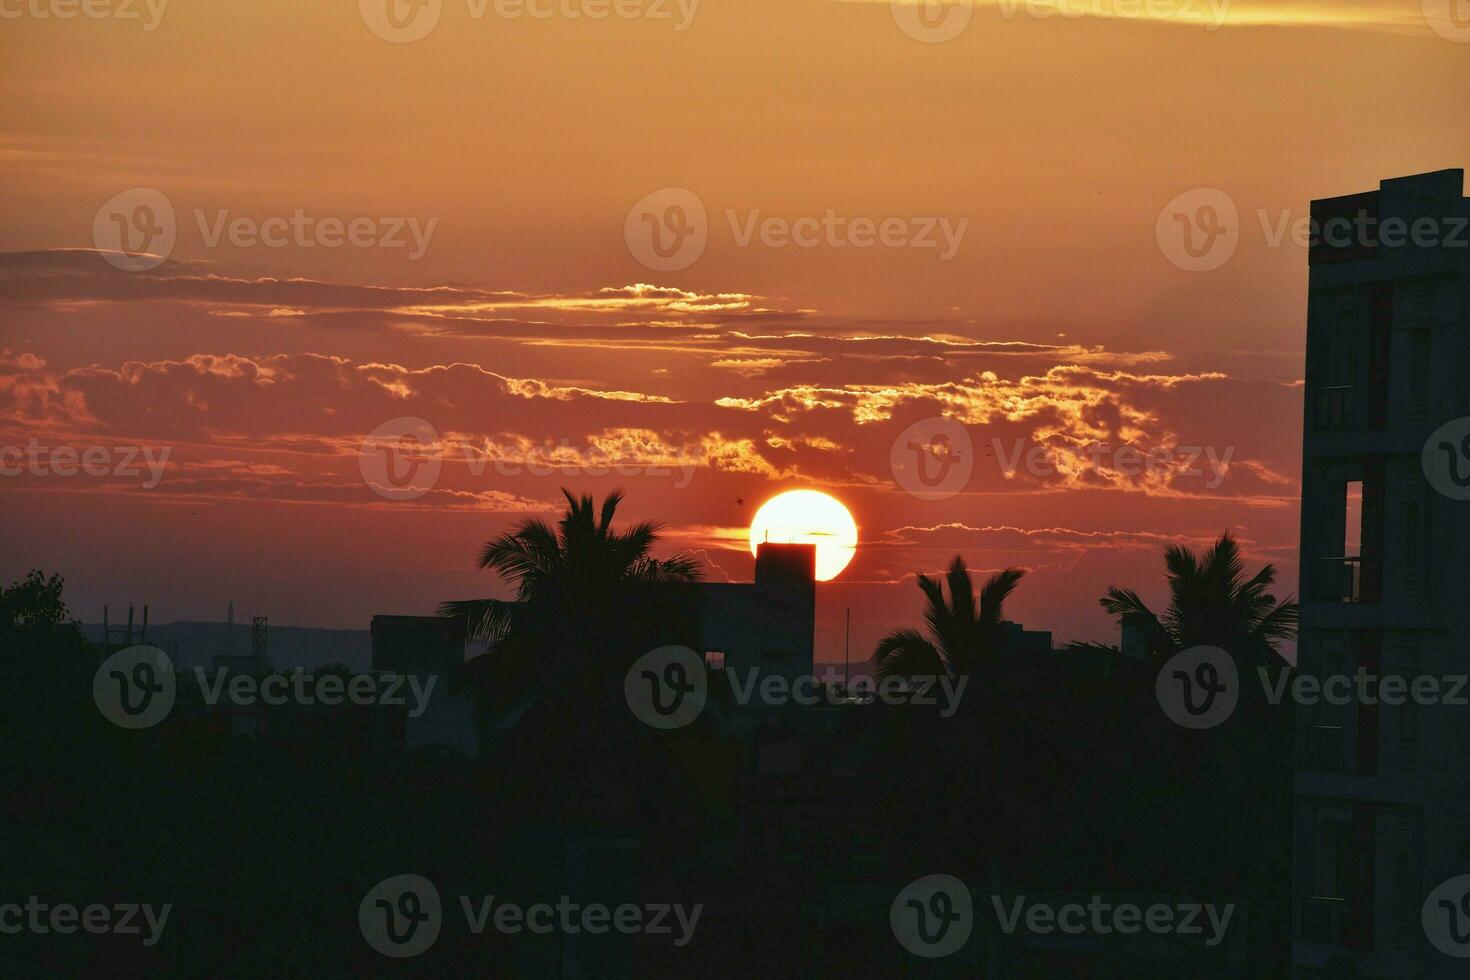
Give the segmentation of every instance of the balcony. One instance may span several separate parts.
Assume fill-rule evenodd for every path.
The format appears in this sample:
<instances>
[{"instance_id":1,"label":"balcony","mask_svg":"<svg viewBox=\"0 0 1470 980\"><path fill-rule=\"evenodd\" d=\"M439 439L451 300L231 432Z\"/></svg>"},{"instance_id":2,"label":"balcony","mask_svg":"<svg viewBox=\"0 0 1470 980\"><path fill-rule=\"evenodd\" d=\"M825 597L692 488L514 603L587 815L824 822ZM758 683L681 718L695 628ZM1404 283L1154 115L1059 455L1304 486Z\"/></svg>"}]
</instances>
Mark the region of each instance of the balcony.
<instances>
[{"instance_id":1,"label":"balcony","mask_svg":"<svg viewBox=\"0 0 1470 980\"><path fill-rule=\"evenodd\" d=\"M1318 388L1315 392L1313 399L1313 417L1314 429L1318 431L1337 431L1346 430L1352 427L1353 400L1353 386L1330 386Z\"/></svg>"},{"instance_id":2,"label":"balcony","mask_svg":"<svg viewBox=\"0 0 1470 980\"><path fill-rule=\"evenodd\" d=\"M1334 773L1344 772L1344 757L1345 733L1341 725L1311 725L1306 731L1304 749L1298 768L1304 771Z\"/></svg>"},{"instance_id":3,"label":"balcony","mask_svg":"<svg viewBox=\"0 0 1470 980\"><path fill-rule=\"evenodd\" d=\"M1346 943L1347 903L1344 899L1320 896L1310 896L1302 899L1301 938L1307 942L1340 946Z\"/></svg>"},{"instance_id":4,"label":"balcony","mask_svg":"<svg viewBox=\"0 0 1470 980\"><path fill-rule=\"evenodd\" d=\"M1339 557L1314 559L1312 566L1312 581L1311 601L1337 603L1358 603L1362 601L1363 562L1360 556Z\"/></svg>"}]
</instances>

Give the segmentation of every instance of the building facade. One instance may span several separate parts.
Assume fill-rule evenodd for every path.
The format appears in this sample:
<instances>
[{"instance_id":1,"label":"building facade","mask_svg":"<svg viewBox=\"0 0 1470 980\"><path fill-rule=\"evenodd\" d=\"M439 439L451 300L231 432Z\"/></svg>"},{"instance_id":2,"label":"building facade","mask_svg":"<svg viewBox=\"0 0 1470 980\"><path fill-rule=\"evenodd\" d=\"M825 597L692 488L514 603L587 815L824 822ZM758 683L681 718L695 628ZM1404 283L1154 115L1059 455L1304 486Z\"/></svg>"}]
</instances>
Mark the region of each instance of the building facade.
<instances>
[{"instance_id":1,"label":"building facade","mask_svg":"<svg viewBox=\"0 0 1470 980\"><path fill-rule=\"evenodd\" d=\"M1332 677L1351 677L1353 686L1296 706L1292 975L1300 978L1468 976L1470 961L1452 958L1426 938L1425 899L1440 884L1470 869L1470 708L1391 694L1382 678L1446 678L1470 673L1470 607L1465 594L1470 562L1470 501L1455 498L1426 462L1442 451L1470 456L1470 444L1435 445L1444 426L1470 415L1470 248L1462 170L1449 170L1382 181L1378 190L1313 202L1309 282L1302 487L1299 675L1327 683Z\"/></svg>"}]
</instances>

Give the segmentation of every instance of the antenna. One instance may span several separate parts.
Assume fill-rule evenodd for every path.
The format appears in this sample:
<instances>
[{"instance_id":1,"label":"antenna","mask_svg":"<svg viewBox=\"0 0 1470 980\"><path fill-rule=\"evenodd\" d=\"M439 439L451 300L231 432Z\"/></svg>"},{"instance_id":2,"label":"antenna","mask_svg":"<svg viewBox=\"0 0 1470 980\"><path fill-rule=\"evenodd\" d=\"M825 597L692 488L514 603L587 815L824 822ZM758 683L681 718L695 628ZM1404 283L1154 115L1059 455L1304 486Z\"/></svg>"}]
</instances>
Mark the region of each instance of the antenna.
<instances>
[{"instance_id":1,"label":"antenna","mask_svg":"<svg viewBox=\"0 0 1470 980\"><path fill-rule=\"evenodd\" d=\"M846 630L844 644L844 690L843 688L844 699L847 695L850 681L849 672L849 657L851 622L851 607L846 608Z\"/></svg>"},{"instance_id":2,"label":"antenna","mask_svg":"<svg viewBox=\"0 0 1470 980\"><path fill-rule=\"evenodd\" d=\"M103 616L103 645L105 650L111 652L145 642L148 623L148 606L144 603L141 629L135 629L135 610L133 604L129 602L126 626L113 626L110 619L110 607L104 603Z\"/></svg>"}]
</instances>

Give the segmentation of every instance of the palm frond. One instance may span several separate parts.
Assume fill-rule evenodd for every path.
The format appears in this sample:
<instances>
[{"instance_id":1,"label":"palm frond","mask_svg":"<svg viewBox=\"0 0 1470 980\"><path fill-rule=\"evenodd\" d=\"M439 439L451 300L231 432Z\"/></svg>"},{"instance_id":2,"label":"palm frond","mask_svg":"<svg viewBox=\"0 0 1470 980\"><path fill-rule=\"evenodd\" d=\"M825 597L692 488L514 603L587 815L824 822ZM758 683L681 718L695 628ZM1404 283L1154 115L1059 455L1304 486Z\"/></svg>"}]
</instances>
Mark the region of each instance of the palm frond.
<instances>
[{"instance_id":1,"label":"palm frond","mask_svg":"<svg viewBox=\"0 0 1470 980\"><path fill-rule=\"evenodd\" d=\"M1135 591L1112 586L1107 591L1103 597L1099 599L1099 604L1112 615L1119 617L1135 613L1147 616L1157 622L1157 617L1153 612Z\"/></svg>"},{"instance_id":2,"label":"palm frond","mask_svg":"<svg viewBox=\"0 0 1470 980\"><path fill-rule=\"evenodd\" d=\"M981 624L990 627L996 626L1002 621L1004 602L1014 591L1025 573L1023 569L1009 568L990 577L981 591L979 606L979 620Z\"/></svg>"},{"instance_id":3,"label":"palm frond","mask_svg":"<svg viewBox=\"0 0 1470 980\"><path fill-rule=\"evenodd\" d=\"M894 677L937 676L949 674L949 670L939 649L916 630L909 628L902 628L892 632L879 641L871 658L878 678Z\"/></svg>"},{"instance_id":4,"label":"palm frond","mask_svg":"<svg viewBox=\"0 0 1470 980\"><path fill-rule=\"evenodd\" d=\"M956 621L962 623L968 622L973 623L977 618L975 597L971 577L962 556L956 554L946 575L950 594L950 606L949 615Z\"/></svg>"},{"instance_id":5,"label":"palm frond","mask_svg":"<svg viewBox=\"0 0 1470 980\"><path fill-rule=\"evenodd\" d=\"M511 629L516 604L493 598L488 599L447 601L440 604L437 614L443 617L464 618L468 638L476 642L493 643L503 639Z\"/></svg>"},{"instance_id":6,"label":"palm frond","mask_svg":"<svg viewBox=\"0 0 1470 980\"><path fill-rule=\"evenodd\" d=\"M620 490L614 490L605 497L602 507L599 525L599 530L605 534L610 527L615 511L624 498L624 492Z\"/></svg>"}]
</instances>

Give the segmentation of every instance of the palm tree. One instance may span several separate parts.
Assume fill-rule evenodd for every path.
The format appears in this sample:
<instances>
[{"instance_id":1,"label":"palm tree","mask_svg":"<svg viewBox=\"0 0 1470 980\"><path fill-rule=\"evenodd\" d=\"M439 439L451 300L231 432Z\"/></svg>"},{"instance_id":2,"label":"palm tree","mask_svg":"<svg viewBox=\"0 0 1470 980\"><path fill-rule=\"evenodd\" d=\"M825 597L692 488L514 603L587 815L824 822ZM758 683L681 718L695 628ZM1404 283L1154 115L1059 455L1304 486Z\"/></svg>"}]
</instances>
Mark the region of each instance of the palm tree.
<instances>
[{"instance_id":1,"label":"palm tree","mask_svg":"<svg viewBox=\"0 0 1470 980\"><path fill-rule=\"evenodd\" d=\"M879 677L952 676L970 675L996 657L1000 648L1003 605L1024 575L1023 569L1010 568L991 576L981 590L977 601L969 572L962 558L956 555L943 581L919 573L916 580L927 601L925 616L929 636L912 627L895 630L879 642L872 657ZM944 593L945 580L949 587L950 596L947 602Z\"/></svg>"},{"instance_id":2,"label":"palm tree","mask_svg":"<svg viewBox=\"0 0 1470 980\"><path fill-rule=\"evenodd\" d=\"M1168 839L1167 827L1179 822L1206 828L1219 853L1237 853L1245 882L1266 881L1291 859L1270 836L1260 837L1261 824L1221 818L1246 798L1257 813L1273 812L1289 822L1294 790L1291 754L1280 747L1291 744L1295 723L1292 699L1273 705L1264 693L1271 684L1239 683L1240 700L1226 727L1193 732L1172 724L1156 706L1156 664L1118 656L1124 679L1114 731L1131 727L1141 789L1150 786L1180 802L1145 806L1141 812L1169 815L1152 833L1158 839ZM1281 672L1292 668L1279 654L1278 645L1296 638L1299 606L1289 597L1279 602L1269 590L1277 578L1275 566L1268 564L1248 578L1236 539L1226 530L1201 557L1177 544L1166 549L1165 561L1170 597L1163 614L1156 614L1133 591L1111 586L1098 602L1113 615L1130 618L1147 633L1149 656L1158 661L1195 646L1215 646L1228 652L1242 668ZM1182 871L1199 856L1198 847L1187 846L1168 854L1168 865ZM1243 886L1252 900L1269 905L1277 897ZM1124 818L1131 830L1139 833L1137 808Z\"/></svg>"},{"instance_id":3,"label":"palm tree","mask_svg":"<svg viewBox=\"0 0 1470 980\"><path fill-rule=\"evenodd\" d=\"M1045 771L1046 752L1010 696L1014 671L1001 660L1003 605L1025 573L1012 567L989 577L977 597L968 568L958 555L942 578L920 574L915 577L926 601L924 617L927 630L901 627L879 641L872 658L879 678L965 678L982 673L964 691L956 710L948 719L933 712L893 714L886 719L892 727L874 771L893 845L900 853L933 854L937 845L946 859L986 865L997 858L996 841L1015 842L1015 828L1025 823L1030 791L1024 784L1024 772Z\"/></svg>"},{"instance_id":4,"label":"palm tree","mask_svg":"<svg viewBox=\"0 0 1470 980\"><path fill-rule=\"evenodd\" d=\"M555 528L540 518L527 519L483 546L477 565L494 571L514 585L514 598L454 601L441 604L440 615L464 618L469 638L493 644L478 671L497 703L519 691L531 672L568 682L591 668L609 666L601 655L617 648L637 621L650 584L697 581L701 576L698 561L683 554L661 560L650 555L663 525L648 520L618 531L611 526L623 493L614 490L597 509L590 494L577 498L563 488L569 506Z\"/></svg>"},{"instance_id":5,"label":"palm tree","mask_svg":"<svg viewBox=\"0 0 1470 980\"><path fill-rule=\"evenodd\" d=\"M591 496L576 497L563 489L569 506L557 524L529 518L483 546L478 563L513 585L513 598L444 602L440 614L464 618L468 636L493 644L487 653L465 662L458 683L476 694L482 723L500 721L497 750L485 758L507 802L508 819L612 822L635 818L655 825L681 786L657 735L634 719L622 704L622 674L636 656L657 645L680 641L680 593L662 584L696 581L701 576L697 561L683 554L662 560L651 556L662 525L649 521L614 530L612 520L624 494L614 491L597 507Z\"/></svg>"},{"instance_id":6,"label":"palm tree","mask_svg":"<svg viewBox=\"0 0 1470 980\"><path fill-rule=\"evenodd\" d=\"M1098 602L1114 616L1135 618L1150 636L1150 654L1165 656L1194 646L1207 645L1221 647L1237 657L1252 658L1263 664L1278 652L1278 643L1295 639L1299 605L1289 598L1279 602L1268 590L1276 578L1275 566L1268 564L1247 580L1244 563L1236 539L1226 530L1200 559L1186 546L1170 546L1164 555L1171 600L1161 616L1150 609L1134 591L1112 586Z\"/></svg>"}]
</instances>

